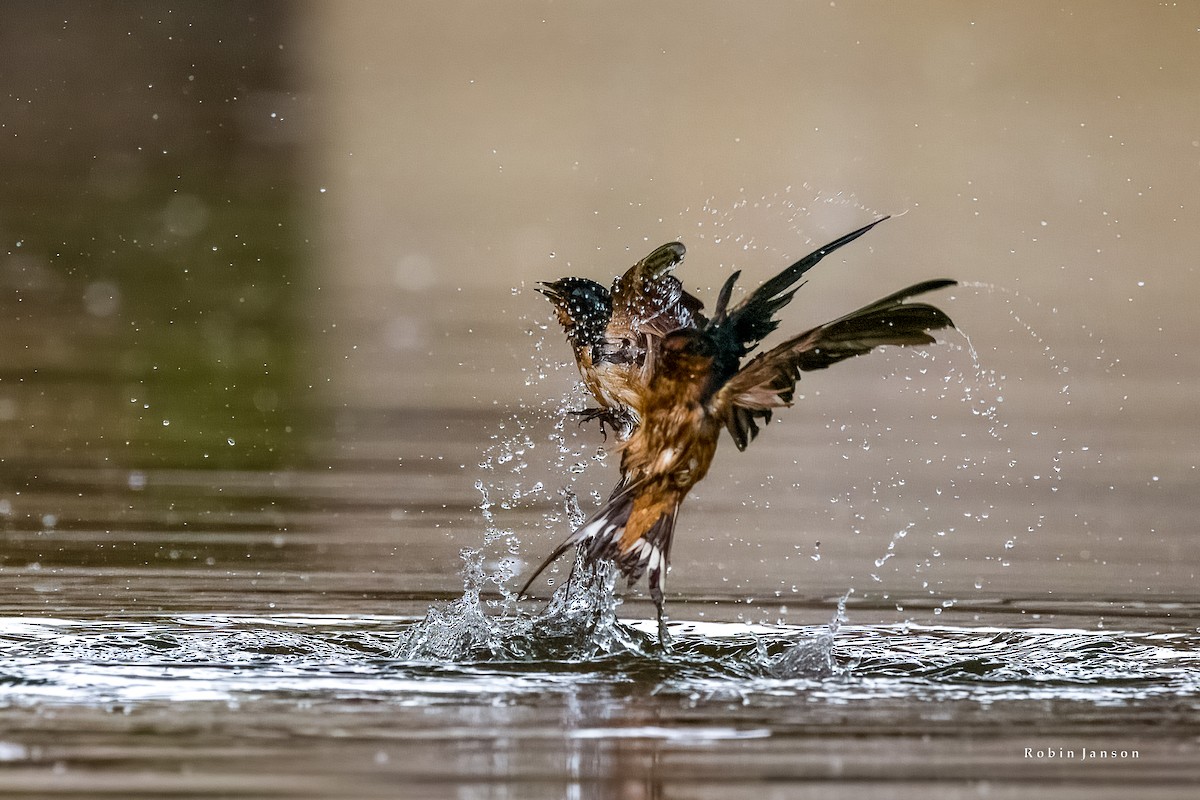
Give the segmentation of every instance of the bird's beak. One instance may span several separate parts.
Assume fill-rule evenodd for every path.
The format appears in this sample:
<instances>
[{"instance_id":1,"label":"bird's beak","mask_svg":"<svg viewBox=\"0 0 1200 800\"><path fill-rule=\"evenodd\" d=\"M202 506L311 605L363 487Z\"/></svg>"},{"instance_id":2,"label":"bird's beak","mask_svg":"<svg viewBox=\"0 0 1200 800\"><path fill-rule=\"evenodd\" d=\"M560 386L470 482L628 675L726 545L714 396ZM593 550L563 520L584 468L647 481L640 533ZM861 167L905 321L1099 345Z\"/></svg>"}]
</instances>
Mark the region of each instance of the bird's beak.
<instances>
[{"instance_id":1,"label":"bird's beak","mask_svg":"<svg viewBox=\"0 0 1200 800\"><path fill-rule=\"evenodd\" d=\"M558 303L562 298L561 292L557 284L553 282L545 282L539 281L537 286L534 289L548 298L553 302Z\"/></svg>"}]
</instances>

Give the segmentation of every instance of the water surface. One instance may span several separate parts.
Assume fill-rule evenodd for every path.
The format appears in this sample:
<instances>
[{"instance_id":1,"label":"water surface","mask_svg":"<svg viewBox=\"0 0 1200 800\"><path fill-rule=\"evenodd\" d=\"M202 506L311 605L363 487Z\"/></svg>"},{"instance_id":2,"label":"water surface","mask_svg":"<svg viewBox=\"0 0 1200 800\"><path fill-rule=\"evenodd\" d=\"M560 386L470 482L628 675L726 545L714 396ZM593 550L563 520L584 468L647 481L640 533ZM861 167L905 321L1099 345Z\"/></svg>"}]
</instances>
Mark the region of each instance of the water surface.
<instances>
[{"instance_id":1,"label":"water surface","mask_svg":"<svg viewBox=\"0 0 1200 800\"><path fill-rule=\"evenodd\" d=\"M448 1L434 5L237 3L11 4L0 32L0 459L0 797L419 797L423 798L1192 797L1200 780L1200 610L1194 536L1200 448L1194 314L1200 246L1196 20L1187 5L977 4L714 4L487 8ZM947 275L963 282L937 299L960 326L932 348L875 354L802 379L796 400L743 455L727 444L682 510L667 589L674 649L660 649L645 593L594 575L587 588L564 597L565 558L521 604L506 594L614 483L612 445L564 416L583 402L566 349L533 282L575 272L606 280L664 240L688 245L680 279L705 298L736 268L750 287L802 254L886 212L894 218L820 266L785 314L783 333L819 323L914 281Z\"/></svg>"}]
</instances>

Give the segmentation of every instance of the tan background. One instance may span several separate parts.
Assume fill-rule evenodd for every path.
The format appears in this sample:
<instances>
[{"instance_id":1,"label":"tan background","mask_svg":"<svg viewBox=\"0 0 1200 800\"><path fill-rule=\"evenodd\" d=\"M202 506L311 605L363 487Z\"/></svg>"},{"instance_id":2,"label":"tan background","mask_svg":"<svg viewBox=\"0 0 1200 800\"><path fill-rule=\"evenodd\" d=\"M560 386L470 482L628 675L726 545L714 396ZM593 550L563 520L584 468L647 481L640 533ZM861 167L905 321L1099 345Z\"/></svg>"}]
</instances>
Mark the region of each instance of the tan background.
<instances>
[{"instance_id":1,"label":"tan background","mask_svg":"<svg viewBox=\"0 0 1200 800\"><path fill-rule=\"evenodd\" d=\"M785 329L817 322L920 278L951 276L965 283L944 303L970 341L954 337L927 363L906 354L874 357L804 381L806 400L745 457L725 451L684 515L695 536L724 545L726 517L747 503L758 511L734 518L740 548L780 547L764 561L770 571L801 529L804 551L866 525L874 556L916 512L935 563L950 563L933 531L956 530L969 577L990 572L1015 538L1032 567L997 572L1003 585L1125 587L1132 569L1140 591L1167 591L1195 579L1187 553L1198 456L1192 304L1200 286L1196 265L1200 170L1200 10L1192 4L784 3L321 5L309 23L325 144L312 168L315 206L326 242L328 314L343 327L330 336L336 401L373 407L537 409L569 389L575 374L561 369L528 386L529 376L569 357L530 281L575 272L605 280L662 241L680 237L690 249L680 275L706 297L733 267L754 283L810 249L885 212L899 216L816 270L786 317ZM761 570L720 564L694 544L679 580L709 582L704 569ZM1143 566L1147 547L1169 565Z\"/></svg>"},{"instance_id":2,"label":"tan background","mask_svg":"<svg viewBox=\"0 0 1200 800\"><path fill-rule=\"evenodd\" d=\"M851 304L915 279L945 275L998 288L967 291L958 319L982 348L1017 346L1002 339L1015 314L1028 319L1050 347L1088 346L1088 355L1135 372L1121 393L1139 397L1147 380L1196 374L1188 307L1198 288L1196 191L1200 183L1200 13L1194 5L991 3L785 3L322 4L313 7L311 76L318 86L324 146L311 174L328 191L314 198L328 247L330 283L372 287L368 306L384 291L445 299L461 287L495 293L570 271L606 278L662 241L680 237L690 249L682 274L693 287L711 287L737 266L754 282L811 247L883 213L903 214L846 255L845 268L823 267L805 293L813 308ZM520 313L543 316L536 296L528 295L508 303Z\"/></svg>"}]
</instances>

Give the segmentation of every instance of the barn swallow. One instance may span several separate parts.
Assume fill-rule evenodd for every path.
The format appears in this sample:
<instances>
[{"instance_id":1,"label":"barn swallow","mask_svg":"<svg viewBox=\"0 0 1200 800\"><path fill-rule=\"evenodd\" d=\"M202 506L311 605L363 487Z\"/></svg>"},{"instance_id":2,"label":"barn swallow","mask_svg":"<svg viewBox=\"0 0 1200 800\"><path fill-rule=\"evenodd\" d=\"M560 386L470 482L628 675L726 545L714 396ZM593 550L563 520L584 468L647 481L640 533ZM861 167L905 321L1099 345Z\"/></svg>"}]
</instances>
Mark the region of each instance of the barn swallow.
<instances>
[{"instance_id":1,"label":"barn swallow","mask_svg":"<svg viewBox=\"0 0 1200 800\"><path fill-rule=\"evenodd\" d=\"M660 246L612 282L611 290L588 278L567 277L551 282L542 282L538 290L553 302L559 323L566 334L583 381L599 407L577 412L582 421L599 418L602 433L606 424L616 431L619 442L628 438L639 423L643 398L655 369L654 359L660 339L676 329L702 327L707 321L703 313L703 302L688 292L671 272L683 260L687 250L682 243L672 242ZM885 216L805 256L772 279L779 293L796 282L823 257L855 239L889 217ZM792 293L785 293L776 311L792 299Z\"/></svg>"},{"instance_id":2,"label":"barn swallow","mask_svg":"<svg viewBox=\"0 0 1200 800\"><path fill-rule=\"evenodd\" d=\"M912 285L837 319L807 331L747 360L747 356L780 324L774 314L792 299L798 279L827 253L867 232L877 221L818 250L766 282L731 309L728 302L740 273L734 272L720 289L713 316L694 327L676 329L658 341L654 369L639 405L641 423L621 445L621 481L609 499L545 559L517 594L523 596L537 575L569 548L578 544L583 561L612 560L632 585L648 572L649 589L657 611L660 641L667 646L663 588L677 512L691 488L706 475L715 453L721 429L728 430L738 450L744 450L777 409L792 406L795 386L802 372L817 370L885 345L918 346L936 342L930 332L954 326L949 316L933 305L905 300L957 283L944 278Z\"/></svg>"},{"instance_id":3,"label":"barn swallow","mask_svg":"<svg viewBox=\"0 0 1200 800\"><path fill-rule=\"evenodd\" d=\"M683 260L686 250L679 241L660 246L615 279L609 289L587 278L568 277L552 282L543 282L538 290L552 301L560 324L566 334L585 386L600 407L577 412L584 421L595 418L613 428L621 442L629 436L640 420L639 404L653 369L658 340L675 329L694 327L703 320L701 301L687 292L671 271Z\"/></svg>"}]
</instances>

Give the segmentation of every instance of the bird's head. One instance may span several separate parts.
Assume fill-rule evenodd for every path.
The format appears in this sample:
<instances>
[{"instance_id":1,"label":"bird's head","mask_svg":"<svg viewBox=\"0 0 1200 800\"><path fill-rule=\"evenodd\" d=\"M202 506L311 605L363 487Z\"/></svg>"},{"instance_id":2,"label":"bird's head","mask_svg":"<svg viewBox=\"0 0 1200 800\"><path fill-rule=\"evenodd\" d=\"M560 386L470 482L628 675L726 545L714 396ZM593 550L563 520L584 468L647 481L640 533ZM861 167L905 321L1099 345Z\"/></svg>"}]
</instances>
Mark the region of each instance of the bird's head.
<instances>
[{"instance_id":1,"label":"bird's head","mask_svg":"<svg viewBox=\"0 0 1200 800\"><path fill-rule=\"evenodd\" d=\"M537 290L548 298L554 305L560 323L574 347L586 347L595 344L602 336L611 316L612 304L609 290L588 278L567 277L553 282L541 282Z\"/></svg>"}]
</instances>

